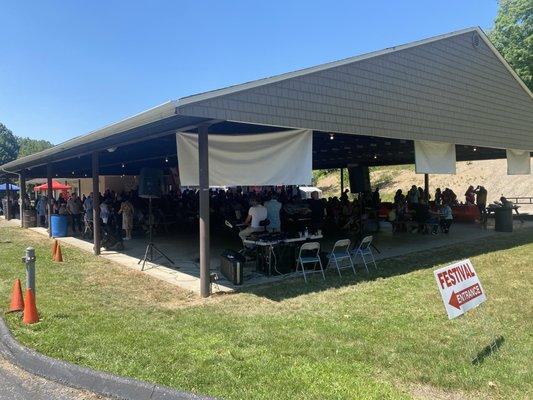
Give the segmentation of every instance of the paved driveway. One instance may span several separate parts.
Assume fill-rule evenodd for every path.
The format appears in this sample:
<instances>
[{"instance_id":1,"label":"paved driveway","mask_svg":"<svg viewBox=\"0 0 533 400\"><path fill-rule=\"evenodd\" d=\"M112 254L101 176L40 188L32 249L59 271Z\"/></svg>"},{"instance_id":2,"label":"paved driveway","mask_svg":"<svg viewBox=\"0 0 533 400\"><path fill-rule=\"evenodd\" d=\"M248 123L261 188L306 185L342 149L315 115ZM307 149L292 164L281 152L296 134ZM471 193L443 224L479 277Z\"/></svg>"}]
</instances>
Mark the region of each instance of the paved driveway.
<instances>
[{"instance_id":1,"label":"paved driveway","mask_svg":"<svg viewBox=\"0 0 533 400\"><path fill-rule=\"evenodd\" d=\"M0 400L98 400L102 400L106 398L90 393L70 388L54 382L48 381L40 377L30 374L11 364L4 358L0 355Z\"/></svg>"}]
</instances>

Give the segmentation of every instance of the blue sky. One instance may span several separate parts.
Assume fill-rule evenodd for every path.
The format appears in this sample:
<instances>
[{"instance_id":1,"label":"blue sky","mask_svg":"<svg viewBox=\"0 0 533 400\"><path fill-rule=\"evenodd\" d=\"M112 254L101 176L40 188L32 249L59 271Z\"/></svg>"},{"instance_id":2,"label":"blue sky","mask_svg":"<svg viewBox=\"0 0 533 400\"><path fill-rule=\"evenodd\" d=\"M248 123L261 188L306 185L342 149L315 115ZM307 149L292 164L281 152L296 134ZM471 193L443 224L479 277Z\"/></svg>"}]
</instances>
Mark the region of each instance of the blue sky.
<instances>
[{"instance_id":1,"label":"blue sky","mask_svg":"<svg viewBox=\"0 0 533 400\"><path fill-rule=\"evenodd\" d=\"M49 140L56 144L172 99L356 55L476 25L486 30L491 28L497 9L496 0L338 1L243 1L134 1L80 1L43 1L1 2L0 9L2 32L0 39L0 120L17 135Z\"/></svg>"}]
</instances>

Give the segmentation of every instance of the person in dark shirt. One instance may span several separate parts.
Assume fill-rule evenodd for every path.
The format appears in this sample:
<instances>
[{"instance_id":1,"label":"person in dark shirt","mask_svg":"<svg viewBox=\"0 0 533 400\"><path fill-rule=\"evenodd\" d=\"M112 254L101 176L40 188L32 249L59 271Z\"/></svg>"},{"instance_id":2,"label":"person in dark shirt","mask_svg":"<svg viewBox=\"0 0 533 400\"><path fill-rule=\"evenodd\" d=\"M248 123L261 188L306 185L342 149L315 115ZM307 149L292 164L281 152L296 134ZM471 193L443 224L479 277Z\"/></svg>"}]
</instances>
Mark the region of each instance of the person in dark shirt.
<instances>
[{"instance_id":1,"label":"person in dark shirt","mask_svg":"<svg viewBox=\"0 0 533 400\"><path fill-rule=\"evenodd\" d=\"M311 220L313 229L316 233L317 230L322 229L325 215L325 208L324 204L318 197L318 192L313 192L310 199L309 203L311 211Z\"/></svg>"}]
</instances>

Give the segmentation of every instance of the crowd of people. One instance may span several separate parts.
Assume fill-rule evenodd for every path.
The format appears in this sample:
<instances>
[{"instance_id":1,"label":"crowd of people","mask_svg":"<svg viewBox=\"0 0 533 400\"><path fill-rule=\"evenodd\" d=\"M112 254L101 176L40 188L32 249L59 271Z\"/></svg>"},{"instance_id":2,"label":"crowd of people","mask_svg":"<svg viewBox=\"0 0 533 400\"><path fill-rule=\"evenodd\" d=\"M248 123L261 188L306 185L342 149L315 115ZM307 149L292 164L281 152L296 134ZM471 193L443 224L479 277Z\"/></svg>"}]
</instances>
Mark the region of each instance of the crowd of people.
<instances>
[{"instance_id":1,"label":"crowd of people","mask_svg":"<svg viewBox=\"0 0 533 400\"><path fill-rule=\"evenodd\" d=\"M80 197L75 193L68 194L61 192L57 198L53 197L50 202L51 213L54 214L67 216L70 229L74 235L81 235L92 230L93 210L93 193ZM128 195L124 194L119 195L107 189L104 194L99 194L100 198L100 216L103 226L112 231L120 232L122 229L125 233L124 240L130 240L132 236L133 224L135 209ZM38 225L47 227L48 223L47 219L49 204L46 194L37 198L35 204Z\"/></svg>"},{"instance_id":2,"label":"crowd of people","mask_svg":"<svg viewBox=\"0 0 533 400\"><path fill-rule=\"evenodd\" d=\"M392 223L395 230L407 230L408 222L415 221L417 225L410 230L414 232L438 234L438 227L440 226L442 232L448 234L453 221L452 207L462 204L467 205L476 205L482 218L486 214L487 190L482 186L474 187L470 185L465 194L465 199L464 203L459 201L458 196L449 188L442 189L437 187L433 199L430 194L420 187L413 185L405 195L401 189L397 190L394 197L394 207L389 213L388 219Z\"/></svg>"},{"instance_id":3,"label":"crowd of people","mask_svg":"<svg viewBox=\"0 0 533 400\"><path fill-rule=\"evenodd\" d=\"M222 189L210 189L211 226L215 229L224 229L228 224L241 227L239 237L244 238L256 231L263 231L297 233L305 230L316 232L320 230L360 232L371 225L379 230L379 214L381 202L379 188L351 199L347 189L339 197L319 198L319 192L313 192L310 199L303 198L297 186L267 187L245 192L241 187ZM131 239L134 229L148 230L150 223L158 230L166 230L173 226L183 229L195 229L198 216L199 194L197 190L186 189L182 191L173 191L154 201L154 208L151 218L148 212L148 201L139 197L136 192L122 193L106 190L100 197L100 216L102 225L110 231L122 234L125 241ZM396 230L406 230L406 221L415 221L419 223L418 231L427 233L427 226L440 226L443 232L448 233L453 220L451 207L460 203L457 196L450 188L437 188L433 197L422 188L414 185L405 193L400 189L395 193L393 205L387 217ZM92 236L93 194L79 196L75 193L61 192L58 197L51 199L52 214L68 215L70 228L74 236L89 232ZM488 191L481 186L470 186L466 192L464 204L477 205L481 214L485 212ZM45 195L40 195L35 202L38 224L47 227L48 200ZM29 205L30 199L23 199ZM438 232L433 228L432 233Z\"/></svg>"}]
</instances>

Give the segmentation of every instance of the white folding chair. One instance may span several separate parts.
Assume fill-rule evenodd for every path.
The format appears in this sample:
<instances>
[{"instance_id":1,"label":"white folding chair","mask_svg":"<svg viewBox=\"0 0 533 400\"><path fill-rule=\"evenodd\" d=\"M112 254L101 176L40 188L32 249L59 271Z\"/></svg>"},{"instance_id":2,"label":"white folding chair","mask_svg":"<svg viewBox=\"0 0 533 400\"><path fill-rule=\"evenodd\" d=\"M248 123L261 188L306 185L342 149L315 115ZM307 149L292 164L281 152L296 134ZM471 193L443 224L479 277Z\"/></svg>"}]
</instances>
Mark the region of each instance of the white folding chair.
<instances>
[{"instance_id":1,"label":"white folding chair","mask_svg":"<svg viewBox=\"0 0 533 400\"><path fill-rule=\"evenodd\" d=\"M361 242L358 248L352 251L353 259L354 264L358 256L361 256L365 267L368 274L369 272L366 257L370 257L370 261L374 264L375 269L377 270L377 267L371 247L372 239L373 241L373 236L365 236Z\"/></svg>"},{"instance_id":2,"label":"white folding chair","mask_svg":"<svg viewBox=\"0 0 533 400\"><path fill-rule=\"evenodd\" d=\"M316 242L308 242L303 244L300 248L296 268L296 272L298 272L300 265L304 277L304 281L307 282L306 272L305 267L306 264L313 264L313 270L308 270L307 273L321 272L324 280L325 278L324 271L320 257L320 243ZM316 269L318 264L319 270Z\"/></svg>"},{"instance_id":3,"label":"white folding chair","mask_svg":"<svg viewBox=\"0 0 533 400\"><path fill-rule=\"evenodd\" d=\"M346 268L351 267L355 276L355 268L351 256L349 249L352 242L348 239L343 239L339 240L335 243L331 252L328 256L328 266L332 263L334 263L337 269L339 276L341 276L340 268ZM346 265L340 265L344 263Z\"/></svg>"}]
</instances>

